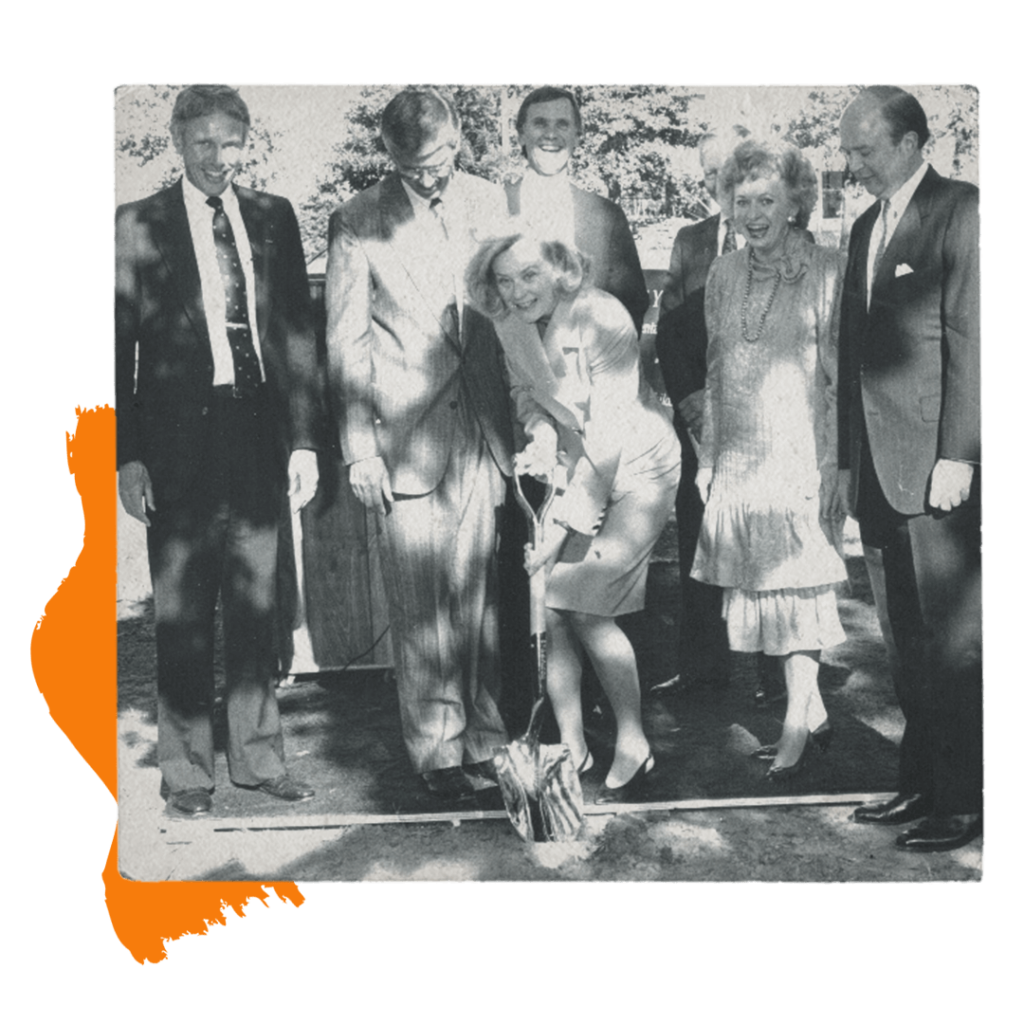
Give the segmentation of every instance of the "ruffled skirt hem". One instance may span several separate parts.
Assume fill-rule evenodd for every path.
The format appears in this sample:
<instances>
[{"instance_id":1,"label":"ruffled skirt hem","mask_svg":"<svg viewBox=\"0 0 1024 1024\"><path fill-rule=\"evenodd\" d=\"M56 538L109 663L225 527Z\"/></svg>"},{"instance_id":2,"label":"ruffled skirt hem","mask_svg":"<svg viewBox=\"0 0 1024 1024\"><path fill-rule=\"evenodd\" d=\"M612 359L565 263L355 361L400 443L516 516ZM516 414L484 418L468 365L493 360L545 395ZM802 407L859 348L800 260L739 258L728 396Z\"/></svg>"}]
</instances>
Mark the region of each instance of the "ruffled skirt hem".
<instances>
[{"instance_id":1,"label":"ruffled skirt hem","mask_svg":"<svg viewBox=\"0 0 1024 1024\"><path fill-rule=\"evenodd\" d=\"M843 643L846 638L839 616L835 588L830 585L765 591L751 591L729 588L723 592L722 615L726 622L730 648L735 651L750 652L762 651L770 655L784 655L803 650L819 650Z\"/></svg>"}]
</instances>

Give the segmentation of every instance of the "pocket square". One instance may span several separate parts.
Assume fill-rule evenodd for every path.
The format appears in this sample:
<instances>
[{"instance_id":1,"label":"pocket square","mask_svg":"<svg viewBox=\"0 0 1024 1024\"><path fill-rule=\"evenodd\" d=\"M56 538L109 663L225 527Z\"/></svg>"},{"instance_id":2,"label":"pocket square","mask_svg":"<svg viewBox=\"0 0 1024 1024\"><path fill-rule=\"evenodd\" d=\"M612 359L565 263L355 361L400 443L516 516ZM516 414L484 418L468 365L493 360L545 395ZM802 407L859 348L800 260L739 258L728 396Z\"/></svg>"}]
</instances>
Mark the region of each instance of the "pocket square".
<instances>
[{"instance_id":1,"label":"pocket square","mask_svg":"<svg viewBox=\"0 0 1024 1024\"><path fill-rule=\"evenodd\" d=\"M897 266L894 276L898 278L913 273L913 268L909 265L904 263Z\"/></svg>"}]
</instances>

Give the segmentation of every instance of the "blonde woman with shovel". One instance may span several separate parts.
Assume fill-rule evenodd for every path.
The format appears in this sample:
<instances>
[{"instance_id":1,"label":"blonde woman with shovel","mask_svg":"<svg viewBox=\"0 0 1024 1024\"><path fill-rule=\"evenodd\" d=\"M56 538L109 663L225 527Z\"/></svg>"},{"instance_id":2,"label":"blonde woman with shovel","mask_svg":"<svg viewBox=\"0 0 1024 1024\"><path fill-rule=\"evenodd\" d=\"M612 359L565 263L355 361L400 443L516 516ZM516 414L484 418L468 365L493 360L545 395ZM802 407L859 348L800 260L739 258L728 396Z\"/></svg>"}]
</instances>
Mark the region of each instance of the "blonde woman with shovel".
<instances>
[{"instance_id":1,"label":"blonde woman with shovel","mask_svg":"<svg viewBox=\"0 0 1024 1024\"><path fill-rule=\"evenodd\" d=\"M642 726L638 673L633 647L614 619L644 607L647 570L652 550L670 515L680 475L680 449L669 414L656 400L640 373L637 334L629 313L615 297L586 284L587 259L567 243L519 233L485 242L467 271L467 291L476 305L493 320L504 353L517 414L528 444L517 457L517 471L547 480L559 459L569 468L569 486L552 506L539 549L527 549L527 572L547 572L548 692L561 735L581 775L595 764L584 737L580 691L584 652L590 660L616 717L615 754L597 798L598 803L633 802L640 798L655 761Z\"/></svg>"}]
</instances>

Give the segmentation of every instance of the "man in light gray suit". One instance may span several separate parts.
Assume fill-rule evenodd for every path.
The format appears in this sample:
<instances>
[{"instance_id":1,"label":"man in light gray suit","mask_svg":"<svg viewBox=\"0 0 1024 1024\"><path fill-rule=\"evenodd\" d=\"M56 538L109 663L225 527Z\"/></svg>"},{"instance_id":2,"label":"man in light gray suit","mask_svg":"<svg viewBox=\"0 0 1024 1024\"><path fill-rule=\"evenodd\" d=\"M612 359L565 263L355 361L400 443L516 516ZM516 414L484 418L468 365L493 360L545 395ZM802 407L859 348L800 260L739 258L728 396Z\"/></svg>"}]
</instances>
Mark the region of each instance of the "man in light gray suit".
<instances>
[{"instance_id":1,"label":"man in light gray suit","mask_svg":"<svg viewBox=\"0 0 1024 1024\"><path fill-rule=\"evenodd\" d=\"M505 212L505 196L497 186L453 169L460 141L460 119L449 99L432 89L406 89L391 100L382 114L381 133L395 170L335 211L330 222L326 293L328 358L332 393L340 419L340 441L354 494L379 516L383 576L393 635L403 734L412 764L430 792L444 799L470 798L492 770L491 757L508 739L498 708L499 684L496 564L497 514L506 496L503 475L511 474L511 419L496 337L488 321L464 303L462 275L481 238L496 232Z\"/></svg>"}]
</instances>

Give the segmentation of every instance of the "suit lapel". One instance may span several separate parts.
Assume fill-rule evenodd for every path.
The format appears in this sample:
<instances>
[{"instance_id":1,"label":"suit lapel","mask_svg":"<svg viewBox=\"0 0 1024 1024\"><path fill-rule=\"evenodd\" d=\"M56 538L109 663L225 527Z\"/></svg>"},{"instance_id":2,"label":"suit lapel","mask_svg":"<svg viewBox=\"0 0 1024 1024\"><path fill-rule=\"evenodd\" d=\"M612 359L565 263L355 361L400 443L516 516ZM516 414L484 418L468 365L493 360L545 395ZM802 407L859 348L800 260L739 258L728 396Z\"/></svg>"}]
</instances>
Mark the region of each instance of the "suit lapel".
<instances>
[{"instance_id":1,"label":"suit lapel","mask_svg":"<svg viewBox=\"0 0 1024 1024\"><path fill-rule=\"evenodd\" d=\"M563 349L579 348L581 344L578 327L572 316L572 303L562 302L556 308L542 340L536 325L525 323L513 316L497 321L495 327L506 358L517 376L528 383L537 400L561 422L575 429L582 429L583 425L573 407L563 401L565 396L560 394L567 371Z\"/></svg>"},{"instance_id":2,"label":"suit lapel","mask_svg":"<svg viewBox=\"0 0 1024 1024\"><path fill-rule=\"evenodd\" d=\"M451 333L443 315L452 289L436 274L437 255L409 245L408 240L415 230L415 212L397 174L391 173L381 181L380 220L380 238L387 243L393 255L406 274L421 302L421 320L432 332L438 328L455 348L461 351L458 338Z\"/></svg>"},{"instance_id":3,"label":"suit lapel","mask_svg":"<svg viewBox=\"0 0 1024 1024\"><path fill-rule=\"evenodd\" d=\"M180 181L166 192L167 201L159 207L152 224L154 243L157 247L187 316L195 331L199 342L207 349L212 364L212 353L204 308L198 267L182 190L182 185Z\"/></svg>"},{"instance_id":4,"label":"suit lapel","mask_svg":"<svg viewBox=\"0 0 1024 1024\"><path fill-rule=\"evenodd\" d=\"M701 240L702 258L705 262L705 274L718 255L718 237L721 221L721 213L703 222L705 226L704 236Z\"/></svg>"},{"instance_id":5,"label":"suit lapel","mask_svg":"<svg viewBox=\"0 0 1024 1024\"><path fill-rule=\"evenodd\" d=\"M870 270L867 265L870 247L870 241L873 230L881 209L881 203L877 201L863 214L862 228L855 241L851 240L850 262L854 269L855 276L854 281L855 288L860 296L860 305L863 310L867 310L868 283Z\"/></svg>"},{"instance_id":6,"label":"suit lapel","mask_svg":"<svg viewBox=\"0 0 1024 1024\"><path fill-rule=\"evenodd\" d=\"M268 284L268 265L270 245L270 239L266 238L266 221L262 211L255 198L249 191L236 188L236 193L242 218L245 226L251 252L256 291L257 332L261 342L265 339L269 314L270 294Z\"/></svg>"},{"instance_id":7,"label":"suit lapel","mask_svg":"<svg viewBox=\"0 0 1024 1024\"><path fill-rule=\"evenodd\" d=\"M877 277L873 284L873 297L883 295L896 281L896 270L902 263L913 268L918 261L918 250L922 233L921 228L931 212L931 199L934 181L939 175L930 167L916 189L887 245L880 262Z\"/></svg>"}]
</instances>

